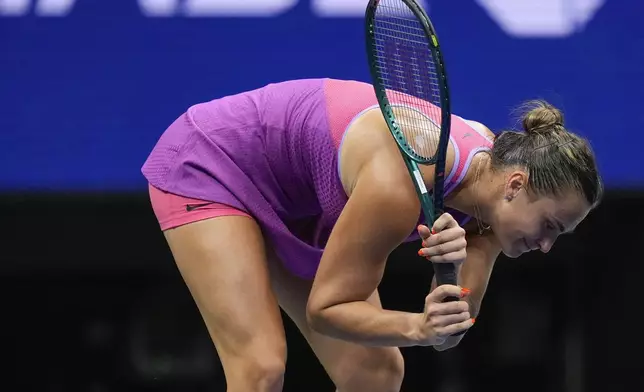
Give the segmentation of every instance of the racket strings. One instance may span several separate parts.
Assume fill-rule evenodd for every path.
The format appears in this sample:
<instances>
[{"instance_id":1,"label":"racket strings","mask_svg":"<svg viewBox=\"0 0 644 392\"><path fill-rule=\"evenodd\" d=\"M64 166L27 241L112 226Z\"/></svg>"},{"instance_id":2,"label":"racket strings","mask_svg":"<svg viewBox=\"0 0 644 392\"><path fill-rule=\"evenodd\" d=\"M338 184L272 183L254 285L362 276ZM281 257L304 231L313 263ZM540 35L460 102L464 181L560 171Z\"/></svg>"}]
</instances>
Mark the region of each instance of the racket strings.
<instances>
[{"instance_id":1,"label":"racket strings","mask_svg":"<svg viewBox=\"0 0 644 392\"><path fill-rule=\"evenodd\" d=\"M374 44L376 52L376 65L379 69L380 79L387 92L388 99L394 109L398 128L409 145L405 146L419 158L429 161L435 155L439 141L441 116L440 103L440 90L436 68L430 48L431 44L422 25L408 7L400 0L380 0L374 20Z\"/></svg>"}]
</instances>

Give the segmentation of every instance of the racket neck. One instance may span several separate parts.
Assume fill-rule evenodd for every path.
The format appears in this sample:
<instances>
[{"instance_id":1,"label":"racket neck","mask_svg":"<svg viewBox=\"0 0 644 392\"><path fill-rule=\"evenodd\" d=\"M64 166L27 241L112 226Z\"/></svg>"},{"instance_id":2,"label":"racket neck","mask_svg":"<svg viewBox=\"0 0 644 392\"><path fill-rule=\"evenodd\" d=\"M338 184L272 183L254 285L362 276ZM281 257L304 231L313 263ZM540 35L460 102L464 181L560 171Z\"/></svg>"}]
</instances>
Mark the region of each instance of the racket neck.
<instances>
[{"instance_id":1,"label":"racket neck","mask_svg":"<svg viewBox=\"0 0 644 392\"><path fill-rule=\"evenodd\" d=\"M436 218L434 204L424 183L420 169L417 163L408 157L404 159L412 179L414 186L419 197L425 220L427 225L431 228Z\"/></svg>"}]
</instances>

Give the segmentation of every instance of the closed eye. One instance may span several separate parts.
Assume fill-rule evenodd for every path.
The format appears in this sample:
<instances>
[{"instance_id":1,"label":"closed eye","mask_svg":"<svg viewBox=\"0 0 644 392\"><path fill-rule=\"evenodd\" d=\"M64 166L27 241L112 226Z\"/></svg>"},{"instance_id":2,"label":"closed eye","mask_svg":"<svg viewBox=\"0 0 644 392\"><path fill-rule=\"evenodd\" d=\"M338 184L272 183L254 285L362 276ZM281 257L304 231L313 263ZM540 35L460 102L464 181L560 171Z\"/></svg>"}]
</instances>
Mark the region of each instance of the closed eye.
<instances>
[{"instance_id":1,"label":"closed eye","mask_svg":"<svg viewBox=\"0 0 644 392\"><path fill-rule=\"evenodd\" d=\"M554 222L550 220L546 221L546 228L549 230L556 230L559 232L556 234L568 234L566 231L565 226L559 221L555 219Z\"/></svg>"},{"instance_id":2,"label":"closed eye","mask_svg":"<svg viewBox=\"0 0 644 392\"><path fill-rule=\"evenodd\" d=\"M568 230L566 229L564 224L557 220L556 221L556 222L559 232L561 235L572 234L574 230L574 228L570 230Z\"/></svg>"}]
</instances>

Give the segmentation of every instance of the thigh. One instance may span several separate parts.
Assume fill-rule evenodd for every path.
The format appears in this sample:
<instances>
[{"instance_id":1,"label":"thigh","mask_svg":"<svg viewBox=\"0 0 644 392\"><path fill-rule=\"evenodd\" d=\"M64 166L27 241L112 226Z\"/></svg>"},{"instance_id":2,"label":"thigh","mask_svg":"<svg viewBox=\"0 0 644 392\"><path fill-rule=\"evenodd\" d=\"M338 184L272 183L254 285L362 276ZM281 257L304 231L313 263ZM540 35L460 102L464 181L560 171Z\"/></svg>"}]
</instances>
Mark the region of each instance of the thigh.
<instances>
[{"instance_id":1,"label":"thigh","mask_svg":"<svg viewBox=\"0 0 644 392\"><path fill-rule=\"evenodd\" d=\"M404 371L404 362L400 349L392 347L369 347L335 339L318 333L309 328L306 319L306 306L312 283L296 277L288 272L273 255L270 256L269 265L272 283L280 305L297 326L307 341L334 383L340 392L367 391L377 392L382 391L399 391ZM372 305L382 308L377 290L368 300Z\"/></svg>"},{"instance_id":2,"label":"thigh","mask_svg":"<svg viewBox=\"0 0 644 392\"><path fill-rule=\"evenodd\" d=\"M197 305L221 359L229 386L235 380L244 380L251 361L255 361L252 366L278 375L282 372L286 358L286 346L281 316L276 298L271 288L267 265L264 241L259 227L252 218L245 216L222 216L192 223L168 230L164 233L179 270Z\"/></svg>"}]
</instances>

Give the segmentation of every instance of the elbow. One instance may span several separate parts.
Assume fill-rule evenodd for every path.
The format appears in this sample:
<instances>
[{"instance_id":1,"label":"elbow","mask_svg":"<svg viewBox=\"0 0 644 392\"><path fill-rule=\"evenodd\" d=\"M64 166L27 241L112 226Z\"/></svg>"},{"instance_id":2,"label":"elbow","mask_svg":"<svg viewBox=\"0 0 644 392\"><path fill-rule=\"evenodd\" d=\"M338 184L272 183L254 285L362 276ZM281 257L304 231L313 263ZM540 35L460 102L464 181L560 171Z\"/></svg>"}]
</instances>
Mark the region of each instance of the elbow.
<instances>
[{"instance_id":1,"label":"elbow","mask_svg":"<svg viewBox=\"0 0 644 392\"><path fill-rule=\"evenodd\" d=\"M306 319L308 326L311 330L324 335L328 321L326 318L327 313L325 311L325 307L315 303L316 302L309 301L306 308Z\"/></svg>"},{"instance_id":2,"label":"elbow","mask_svg":"<svg viewBox=\"0 0 644 392\"><path fill-rule=\"evenodd\" d=\"M323 311L319 307L311 306L309 302L306 309L306 317L307 323L309 328L314 331L320 333L321 326L323 323L322 318L323 320L323 314L322 316Z\"/></svg>"}]
</instances>

